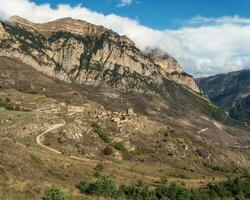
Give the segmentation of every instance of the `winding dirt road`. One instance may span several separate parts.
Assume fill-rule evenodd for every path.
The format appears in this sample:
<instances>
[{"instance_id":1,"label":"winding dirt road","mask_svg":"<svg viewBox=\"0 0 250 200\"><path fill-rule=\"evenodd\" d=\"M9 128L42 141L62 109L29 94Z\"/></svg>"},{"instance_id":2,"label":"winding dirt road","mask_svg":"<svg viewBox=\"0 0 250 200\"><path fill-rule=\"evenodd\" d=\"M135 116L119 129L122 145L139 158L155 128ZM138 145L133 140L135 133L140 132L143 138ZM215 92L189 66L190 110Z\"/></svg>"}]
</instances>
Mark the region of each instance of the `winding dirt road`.
<instances>
[{"instance_id":1,"label":"winding dirt road","mask_svg":"<svg viewBox=\"0 0 250 200\"><path fill-rule=\"evenodd\" d=\"M53 125L45 131L41 133L41 134L36 137L36 141L38 145L52 152L57 154L62 155L62 152L59 151L49 147L43 144L42 145L43 138L44 140L44 135L49 132L53 131L62 127L65 126L66 123L64 122L65 123L57 124ZM72 159L82 161L88 161L90 160L86 158L82 158L74 156L68 156Z\"/></svg>"},{"instance_id":2,"label":"winding dirt road","mask_svg":"<svg viewBox=\"0 0 250 200\"><path fill-rule=\"evenodd\" d=\"M43 138L44 140L44 135L49 132L53 131L62 127L66 124L65 122L63 123L51 125L52 126L45 131L36 137L36 141L38 145L48 150L57 154L62 154L62 153L56 150L44 145L43 143L42 145Z\"/></svg>"}]
</instances>

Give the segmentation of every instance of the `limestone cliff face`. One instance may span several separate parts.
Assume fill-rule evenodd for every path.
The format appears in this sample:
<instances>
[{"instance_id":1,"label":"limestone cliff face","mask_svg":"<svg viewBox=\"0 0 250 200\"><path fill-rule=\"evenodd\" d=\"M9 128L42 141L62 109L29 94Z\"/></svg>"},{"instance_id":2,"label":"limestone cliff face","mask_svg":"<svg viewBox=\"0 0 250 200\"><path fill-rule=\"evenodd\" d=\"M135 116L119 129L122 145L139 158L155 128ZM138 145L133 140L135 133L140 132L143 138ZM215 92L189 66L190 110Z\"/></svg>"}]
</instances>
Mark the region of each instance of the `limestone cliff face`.
<instances>
[{"instance_id":1,"label":"limestone cliff face","mask_svg":"<svg viewBox=\"0 0 250 200\"><path fill-rule=\"evenodd\" d=\"M146 55L151 58L153 62L160 66L161 73L165 76L174 81L182 85L186 86L194 91L199 93L201 92L194 78L190 75L184 72L182 68L174 58L159 49L147 49L146 51Z\"/></svg>"},{"instance_id":2,"label":"limestone cliff face","mask_svg":"<svg viewBox=\"0 0 250 200\"><path fill-rule=\"evenodd\" d=\"M0 25L0 56L14 57L19 59L38 70L49 75L68 82L82 83L92 85L107 85L126 90L131 90L144 91L148 89L156 88L164 91L164 86L166 79L170 79L188 87L199 93L196 85L192 82L193 78L189 76L190 83L182 74L184 73L175 60L171 57L165 58L159 58L150 56L140 51L130 39L125 36L121 36L116 33L101 26L97 26L83 21L66 18L43 24L35 24L19 17L13 17L12 19L15 23L15 25L2 22Z\"/></svg>"},{"instance_id":3,"label":"limestone cliff face","mask_svg":"<svg viewBox=\"0 0 250 200\"><path fill-rule=\"evenodd\" d=\"M3 24L0 23L0 39L2 40L6 38L7 36L8 38L8 34L5 30Z\"/></svg>"}]
</instances>

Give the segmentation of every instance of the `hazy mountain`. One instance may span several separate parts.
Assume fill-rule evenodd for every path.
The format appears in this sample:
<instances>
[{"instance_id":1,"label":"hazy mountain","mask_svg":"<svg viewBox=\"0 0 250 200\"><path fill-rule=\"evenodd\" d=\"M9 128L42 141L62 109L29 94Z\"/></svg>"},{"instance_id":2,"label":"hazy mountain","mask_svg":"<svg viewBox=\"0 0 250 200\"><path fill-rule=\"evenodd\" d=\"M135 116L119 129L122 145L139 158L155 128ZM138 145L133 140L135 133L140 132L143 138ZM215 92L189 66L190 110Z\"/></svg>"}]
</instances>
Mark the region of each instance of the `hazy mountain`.
<instances>
[{"instance_id":1,"label":"hazy mountain","mask_svg":"<svg viewBox=\"0 0 250 200\"><path fill-rule=\"evenodd\" d=\"M244 121L250 122L250 100L249 102L250 96L250 70L245 70L241 71L233 72L226 74L221 74L209 77L198 79L198 83L201 88L210 99L215 103L224 109L229 112L230 116L236 119Z\"/></svg>"}]
</instances>

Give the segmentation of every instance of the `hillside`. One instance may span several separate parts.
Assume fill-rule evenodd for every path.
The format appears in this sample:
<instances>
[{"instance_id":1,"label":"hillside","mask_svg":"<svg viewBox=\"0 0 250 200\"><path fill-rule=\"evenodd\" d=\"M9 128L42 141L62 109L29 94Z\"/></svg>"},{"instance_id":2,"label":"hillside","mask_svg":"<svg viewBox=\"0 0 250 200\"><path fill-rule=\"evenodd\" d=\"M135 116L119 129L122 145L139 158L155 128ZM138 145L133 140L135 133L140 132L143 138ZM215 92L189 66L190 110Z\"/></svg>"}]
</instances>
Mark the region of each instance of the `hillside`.
<instances>
[{"instance_id":1,"label":"hillside","mask_svg":"<svg viewBox=\"0 0 250 200\"><path fill-rule=\"evenodd\" d=\"M211 100L222 108L229 112L230 116L238 120L241 120L246 122L250 122L250 100L249 102L250 96L250 70L242 70L244 71L233 72L226 74L222 74L209 77L202 78L197 80L199 85L204 92Z\"/></svg>"},{"instance_id":2,"label":"hillside","mask_svg":"<svg viewBox=\"0 0 250 200\"><path fill-rule=\"evenodd\" d=\"M186 74L175 59L158 49L151 49L143 52L138 49L131 40L103 27L68 18L42 24L36 24L14 16L15 23L1 22L0 33L0 199L39 199L49 186L57 185L71 199L101 199L95 195L107 197L119 186L124 185L123 190L142 192L157 188L159 186L171 186L172 181L187 188L182 190L181 194L190 195L188 188L204 188L209 183L215 184L234 176L245 174L250 169L250 139L249 128L232 119L221 109L204 97L192 76ZM100 191L92 192L96 186L92 182L96 180ZM103 194L103 188L109 190L109 194ZM136 199L133 195L127 195L128 199ZM141 196L137 199L151 199ZM105 178L111 178L114 183Z\"/></svg>"}]
</instances>

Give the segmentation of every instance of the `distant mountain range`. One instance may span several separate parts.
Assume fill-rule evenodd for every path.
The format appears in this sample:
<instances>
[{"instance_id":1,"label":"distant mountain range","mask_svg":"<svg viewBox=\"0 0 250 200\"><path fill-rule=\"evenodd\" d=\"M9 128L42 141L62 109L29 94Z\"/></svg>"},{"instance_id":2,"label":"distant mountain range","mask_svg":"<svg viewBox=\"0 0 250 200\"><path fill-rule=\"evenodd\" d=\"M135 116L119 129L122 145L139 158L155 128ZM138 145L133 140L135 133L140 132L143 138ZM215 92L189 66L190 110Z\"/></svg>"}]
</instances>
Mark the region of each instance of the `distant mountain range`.
<instances>
[{"instance_id":1,"label":"distant mountain range","mask_svg":"<svg viewBox=\"0 0 250 200\"><path fill-rule=\"evenodd\" d=\"M221 74L213 76L197 79L199 86L210 99L212 101L227 111L228 111L231 117L243 121L250 122L250 70L244 70L242 71L233 72L226 74Z\"/></svg>"}]
</instances>

